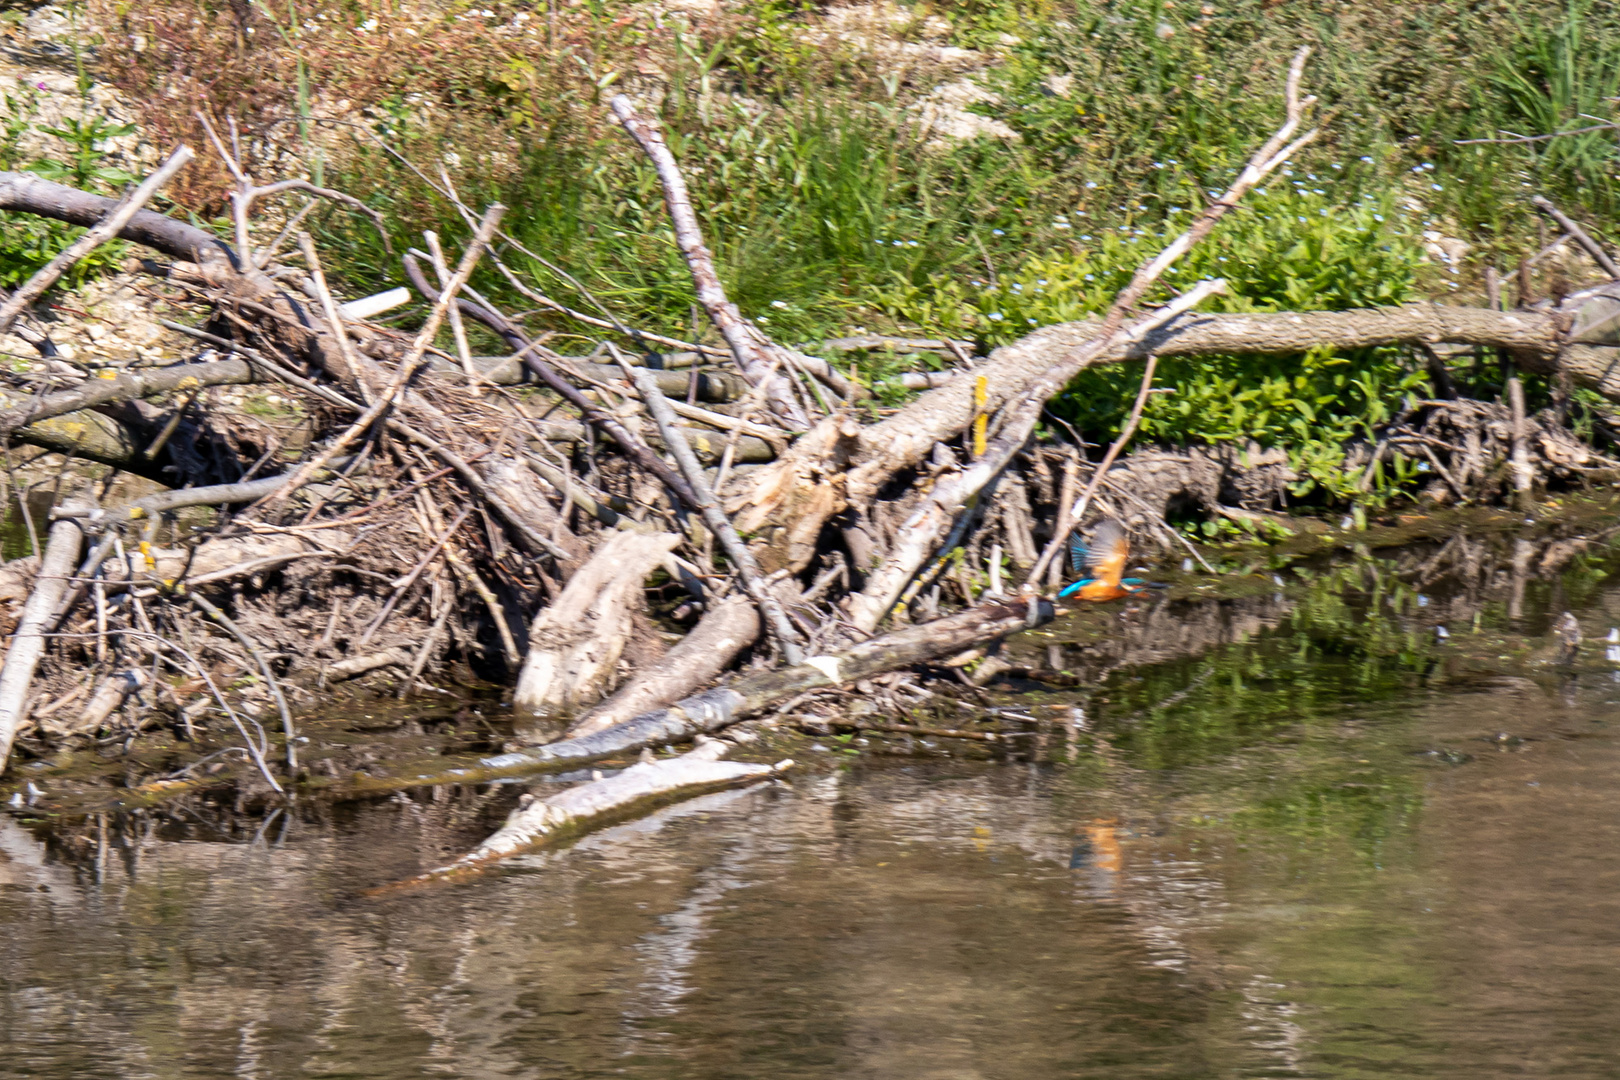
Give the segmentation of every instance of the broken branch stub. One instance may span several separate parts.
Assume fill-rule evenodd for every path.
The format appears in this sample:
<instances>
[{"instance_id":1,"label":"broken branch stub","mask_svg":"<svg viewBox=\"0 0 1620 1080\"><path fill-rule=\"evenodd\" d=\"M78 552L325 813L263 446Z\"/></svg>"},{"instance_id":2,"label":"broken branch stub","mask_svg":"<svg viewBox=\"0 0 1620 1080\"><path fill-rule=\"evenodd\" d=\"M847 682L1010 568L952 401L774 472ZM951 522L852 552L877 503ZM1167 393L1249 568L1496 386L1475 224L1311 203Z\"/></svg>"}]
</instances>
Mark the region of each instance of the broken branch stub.
<instances>
[{"instance_id":1,"label":"broken branch stub","mask_svg":"<svg viewBox=\"0 0 1620 1080\"><path fill-rule=\"evenodd\" d=\"M538 614L530 632L530 647L518 680L513 706L539 719L548 719L596 702L608 689L632 630L631 609L640 602L645 580L679 542L678 534L620 531L609 534L586 563L573 573L561 595Z\"/></svg>"}]
</instances>

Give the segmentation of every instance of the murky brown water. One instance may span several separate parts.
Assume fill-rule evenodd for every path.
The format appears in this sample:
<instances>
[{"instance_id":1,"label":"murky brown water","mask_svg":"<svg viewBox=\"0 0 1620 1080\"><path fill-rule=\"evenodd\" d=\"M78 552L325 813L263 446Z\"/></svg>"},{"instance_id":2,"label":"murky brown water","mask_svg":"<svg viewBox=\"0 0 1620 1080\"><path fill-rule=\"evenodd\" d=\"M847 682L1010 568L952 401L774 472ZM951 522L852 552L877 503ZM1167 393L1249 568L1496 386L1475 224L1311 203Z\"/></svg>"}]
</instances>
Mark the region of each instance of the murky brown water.
<instances>
[{"instance_id":1,"label":"murky brown water","mask_svg":"<svg viewBox=\"0 0 1620 1080\"><path fill-rule=\"evenodd\" d=\"M358 893L468 846L499 816L512 791L451 790L240 822L198 807L104 821L68 835L0 818L0 1077L415 1077L967 1078L1312 1076L1613 1077L1620 1067L1620 686L1599 642L1571 674L1537 662L1548 609L1577 608L1589 640L1603 638L1620 601L1601 562L1518 580L1520 620L1506 619L1512 582L1483 575L1428 594L1373 564L1272 597L1137 617L1228 627L1179 660L1120 671L1097 690L998 696L997 703L1045 716L1051 703L1081 707L1084 725L1048 725L1025 761L869 754L787 784L708 796L461 886L367 901ZM1454 624L1448 645L1432 644L1438 620Z\"/></svg>"}]
</instances>

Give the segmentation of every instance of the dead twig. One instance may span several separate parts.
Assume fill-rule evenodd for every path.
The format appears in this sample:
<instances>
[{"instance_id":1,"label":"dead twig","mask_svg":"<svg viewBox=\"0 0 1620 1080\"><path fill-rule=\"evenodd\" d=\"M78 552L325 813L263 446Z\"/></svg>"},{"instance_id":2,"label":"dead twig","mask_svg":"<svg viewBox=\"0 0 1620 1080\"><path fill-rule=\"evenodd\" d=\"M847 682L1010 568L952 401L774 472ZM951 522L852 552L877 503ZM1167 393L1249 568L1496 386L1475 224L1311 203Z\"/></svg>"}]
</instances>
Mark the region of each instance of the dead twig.
<instances>
[{"instance_id":1,"label":"dead twig","mask_svg":"<svg viewBox=\"0 0 1620 1080\"><path fill-rule=\"evenodd\" d=\"M676 422L674 414L649 371L630 368L615 348L614 354L639 391L643 402L657 424L665 442L698 499L694 507L717 537L742 579L744 588L759 607L763 620L787 663L798 664L804 659L803 640L788 618L782 606L769 591L752 553L737 534L703 477L702 469Z\"/></svg>"},{"instance_id":2,"label":"dead twig","mask_svg":"<svg viewBox=\"0 0 1620 1080\"><path fill-rule=\"evenodd\" d=\"M1137 396L1127 422L1116 439L1111 443L1102 460L1095 468L1088 485L1067 516L1056 523L1053 536L1029 577L1037 581L1061 550L1065 548L1070 531L1083 520L1086 511L1120 452L1135 432L1152 389L1152 382L1156 370L1157 356L1148 356Z\"/></svg>"},{"instance_id":3,"label":"dead twig","mask_svg":"<svg viewBox=\"0 0 1620 1080\"><path fill-rule=\"evenodd\" d=\"M1551 201L1540 195L1535 195L1531 201L1534 206L1552 219L1594 259L1602 270L1613 280L1620 280L1620 268L1602 247L1595 242L1581 227L1556 207Z\"/></svg>"}]
</instances>

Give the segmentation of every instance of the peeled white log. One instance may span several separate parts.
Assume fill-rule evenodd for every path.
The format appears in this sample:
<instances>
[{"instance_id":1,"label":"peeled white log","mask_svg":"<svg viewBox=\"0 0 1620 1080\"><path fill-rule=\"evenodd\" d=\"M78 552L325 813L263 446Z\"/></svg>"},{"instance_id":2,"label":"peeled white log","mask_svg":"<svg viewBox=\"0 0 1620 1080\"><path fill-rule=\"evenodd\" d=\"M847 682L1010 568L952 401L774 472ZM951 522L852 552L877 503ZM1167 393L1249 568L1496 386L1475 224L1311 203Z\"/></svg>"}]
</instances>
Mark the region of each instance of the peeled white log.
<instances>
[{"instance_id":1,"label":"peeled white log","mask_svg":"<svg viewBox=\"0 0 1620 1080\"><path fill-rule=\"evenodd\" d=\"M517 710L543 718L596 702L607 690L631 632L631 605L639 600L645 580L680 540L676 533L640 533L625 531L612 534L570 578L561 595L538 615L530 632L530 647L513 697Z\"/></svg>"},{"instance_id":2,"label":"peeled white log","mask_svg":"<svg viewBox=\"0 0 1620 1080\"><path fill-rule=\"evenodd\" d=\"M408 288L399 287L370 296L350 301L339 306L338 311L343 318L356 321L367 319L410 302L412 295Z\"/></svg>"},{"instance_id":3,"label":"peeled white log","mask_svg":"<svg viewBox=\"0 0 1620 1080\"><path fill-rule=\"evenodd\" d=\"M73 520L60 520L52 525L33 590L27 601L0 670L0 773L4 770L13 741L23 721L29 687L46 646L45 629L61 601L78 561L83 539L79 523Z\"/></svg>"},{"instance_id":4,"label":"peeled white log","mask_svg":"<svg viewBox=\"0 0 1620 1080\"><path fill-rule=\"evenodd\" d=\"M408 649L396 647L340 661L327 668L325 674L327 681L340 681L355 677L387 666L407 667L412 663L413 655Z\"/></svg>"},{"instance_id":5,"label":"peeled white log","mask_svg":"<svg viewBox=\"0 0 1620 1080\"><path fill-rule=\"evenodd\" d=\"M102 682L80 716L75 728L81 731L93 732L132 695L144 688L150 681L150 674L142 668L132 668L114 674Z\"/></svg>"},{"instance_id":6,"label":"peeled white log","mask_svg":"<svg viewBox=\"0 0 1620 1080\"><path fill-rule=\"evenodd\" d=\"M707 684L728 667L736 655L758 638L761 626L757 610L748 596L739 594L720 602L700 620L690 633L659 660L641 670L623 688L582 715L567 731L569 739L595 733L674 702Z\"/></svg>"},{"instance_id":7,"label":"peeled white log","mask_svg":"<svg viewBox=\"0 0 1620 1080\"><path fill-rule=\"evenodd\" d=\"M469 853L446 865L420 876L417 881L472 870L585 827L652 800L692 794L775 776L794 765L788 759L769 765L718 761L731 747L723 741L700 738L699 746L684 755L660 761L645 761L612 776L582 784L544 800L525 795L502 827Z\"/></svg>"}]
</instances>

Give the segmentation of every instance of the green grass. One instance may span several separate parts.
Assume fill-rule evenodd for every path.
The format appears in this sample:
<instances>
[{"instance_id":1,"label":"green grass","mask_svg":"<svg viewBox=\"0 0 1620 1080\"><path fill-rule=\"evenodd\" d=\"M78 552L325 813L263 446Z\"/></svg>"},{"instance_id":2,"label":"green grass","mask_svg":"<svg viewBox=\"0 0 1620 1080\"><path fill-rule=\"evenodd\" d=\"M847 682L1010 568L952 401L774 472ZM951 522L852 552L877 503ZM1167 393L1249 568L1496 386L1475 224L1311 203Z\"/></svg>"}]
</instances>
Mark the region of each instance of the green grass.
<instances>
[{"instance_id":1,"label":"green grass","mask_svg":"<svg viewBox=\"0 0 1620 1080\"><path fill-rule=\"evenodd\" d=\"M679 336L704 334L651 167L605 116L605 100L651 55L662 69L661 117L731 297L781 341L810 344L857 329L966 334L992 346L1040 326L1098 311L1134 267L1220 188L1280 120L1282 72L1301 42L1315 49L1306 77L1324 135L1168 277L1159 296L1206 275L1229 279L1228 309L1328 309L1436 297L1478 298L1484 262L1506 267L1543 243L1528 196L1546 193L1606 240L1619 189L1613 132L1516 145L1457 145L1460 139L1569 130L1613 115L1620 86L1620 13L1587 0L1441 0L1435 3L1233 0L1206 7L1146 0L947 0L916 4L900 35L919 38L926 19L949 23L948 45L992 51L993 64L973 76L1000 99L974 107L1018 132L1020 140L933 145L914 123L918 99L961 73L895 74L852 49L808 43L801 30L821 13L809 3L772 0L695 29L675 19L653 27L627 7L603 0L591 6L591 57L514 58L510 80L462 81L427 113L400 97L377 105L376 132L433 176L448 152L464 199L509 204L508 228L632 324ZM1289 447L1306 478L1300 496L1348 498L1332 463L1412 394L1427 393L1421 366L1400 349L1300 358L1215 357L1166 363L1141 437L1163 442L1250 440ZM411 171L361 140L362 149L327 167L327 181L362 195L388 217L397 241L417 244L422 227L465 236L465 224ZM355 291L399 283L400 273L365 224L333 211L320 222L338 272ZM1058 412L1097 442L1116 432L1134 374L1087 372L1058 405ZM510 262L552 297L588 311L593 301L569 281L512 253ZM1463 237L1474 249L1457 266L1428 260L1423 233ZM893 357L855 357L886 400L896 400ZM533 307L487 269L477 284L512 310ZM582 327L537 314L530 327L588 336Z\"/></svg>"}]
</instances>

